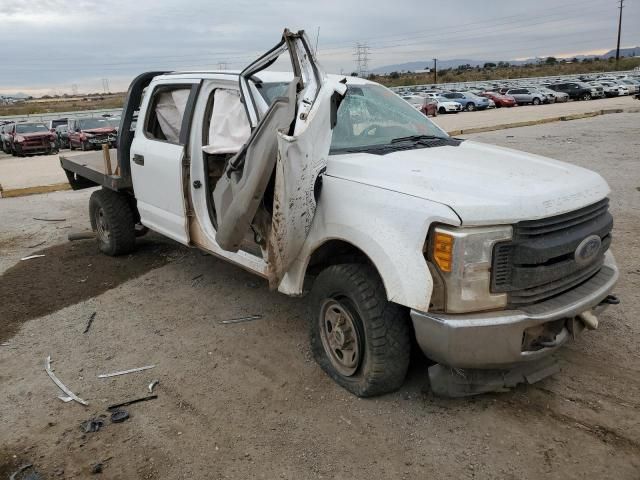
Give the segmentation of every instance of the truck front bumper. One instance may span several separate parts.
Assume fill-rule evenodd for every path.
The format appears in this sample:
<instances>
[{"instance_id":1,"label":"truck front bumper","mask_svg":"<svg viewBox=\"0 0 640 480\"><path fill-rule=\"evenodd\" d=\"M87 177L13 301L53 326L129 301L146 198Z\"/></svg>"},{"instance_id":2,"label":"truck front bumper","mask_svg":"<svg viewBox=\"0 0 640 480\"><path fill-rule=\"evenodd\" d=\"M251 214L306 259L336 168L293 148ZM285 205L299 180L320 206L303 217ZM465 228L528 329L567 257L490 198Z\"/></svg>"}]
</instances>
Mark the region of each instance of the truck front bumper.
<instances>
[{"instance_id":1,"label":"truck front bumper","mask_svg":"<svg viewBox=\"0 0 640 480\"><path fill-rule=\"evenodd\" d=\"M507 369L529 361L539 360L554 352L570 338L583 330L583 324L576 317L587 310L597 315L608 306L605 300L614 287L619 275L613 255L607 251L604 264L600 271L589 280L567 292L543 302L519 309L454 315L421 312L412 310L411 314L417 341L426 356L448 367L479 369ZM545 333L546 326L554 332L555 338L542 346L530 344L524 340L536 332Z\"/></svg>"}]
</instances>

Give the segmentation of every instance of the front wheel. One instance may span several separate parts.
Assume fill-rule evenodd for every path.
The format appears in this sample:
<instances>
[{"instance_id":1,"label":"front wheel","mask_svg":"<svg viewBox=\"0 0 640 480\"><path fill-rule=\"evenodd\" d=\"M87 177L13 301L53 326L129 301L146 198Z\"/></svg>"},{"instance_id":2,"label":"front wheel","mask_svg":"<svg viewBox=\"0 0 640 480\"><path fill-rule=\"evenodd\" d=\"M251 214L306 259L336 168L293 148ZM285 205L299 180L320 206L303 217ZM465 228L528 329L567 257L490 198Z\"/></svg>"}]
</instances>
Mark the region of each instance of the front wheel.
<instances>
[{"instance_id":1,"label":"front wheel","mask_svg":"<svg viewBox=\"0 0 640 480\"><path fill-rule=\"evenodd\" d=\"M583 93L582 100L584 101L591 100L591 95L589 93L585 93L584 95Z\"/></svg>"},{"instance_id":2,"label":"front wheel","mask_svg":"<svg viewBox=\"0 0 640 480\"><path fill-rule=\"evenodd\" d=\"M446 109L444 107L441 107L438 109L438 113L442 114L446 114Z\"/></svg>"},{"instance_id":3,"label":"front wheel","mask_svg":"<svg viewBox=\"0 0 640 480\"><path fill-rule=\"evenodd\" d=\"M538 106L536 105L540 105L541 101L540 99L536 97L536 98L533 99L532 104Z\"/></svg>"},{"instance_id":4,"label":"front wheel","mask_svg":"<svg viewBox=\"0 0 640 480\"><path fill-rule=\"evenodd\" d=\"M342 387L360 397L368 397L395 391L402 385L408 368L411 348L410 331L406 309L387 300L384 287L376 271L370 266L358 264L344 264L329 267L320 273L314 283L310 305L311 310L309 316L311 320L310 341L314 357L323 370Z\"/></svg>"},{"instance_id":5,"label":"front wheel","mask_svg":"<svg viewBox=\"0 0 640 480\"><path fill-rule=\"evenodd\" d=\"M99 249L104 253L111 256L117 256L132 252L135 247L136 234L134 213L126 195L111 190L101 189L93 192L90 198L89 211L92 230L96 232Z\"/></svg>"},{"instance_id":6,"label":"front wheel","mask_svg":"<svg viewBox=\"0 0 640 480\"><path fill-rule=\"evenodd\" d=\"M473 102L469 102L466 106L466 110L469 111L475 111L476 109L476 107L474 103Z\"/></svg>"}]
</instances>

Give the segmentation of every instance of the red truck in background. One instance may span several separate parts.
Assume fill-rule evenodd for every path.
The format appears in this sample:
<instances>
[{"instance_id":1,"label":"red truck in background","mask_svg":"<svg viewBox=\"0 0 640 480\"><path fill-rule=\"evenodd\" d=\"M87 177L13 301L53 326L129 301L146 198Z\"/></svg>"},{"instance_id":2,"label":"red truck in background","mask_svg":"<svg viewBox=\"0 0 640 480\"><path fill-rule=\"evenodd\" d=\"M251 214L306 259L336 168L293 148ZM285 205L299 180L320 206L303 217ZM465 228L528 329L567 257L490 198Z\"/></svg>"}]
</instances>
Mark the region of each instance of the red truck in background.
<instances>
[{"instance_id":1,"label":"red truck in background","mask_svg":"<svg viewBox=\"0 0 640 480\"><path fill-rule=\"evenodd\" d=\"M69 120L68 135L69 146L72 151L79 147L82 151L98 149L104 144L108 144L111 147L115 147L117 139L117 129L105 118L81 118L79 119L73 119Z\"/></svg>"},{"instance_id":2,"label":"red truck in background","mask_svg":"<svg viewBox=\"0 0 640 480\"><path fill-rule=\"evenodd\" d=\"M9 150L13 156L24 156L28 154L46 153L47 154L57 153L56 136L50 132L48 128L42 123L14 123L6 133L8 137Z\"/></svg>"}]
</instances>

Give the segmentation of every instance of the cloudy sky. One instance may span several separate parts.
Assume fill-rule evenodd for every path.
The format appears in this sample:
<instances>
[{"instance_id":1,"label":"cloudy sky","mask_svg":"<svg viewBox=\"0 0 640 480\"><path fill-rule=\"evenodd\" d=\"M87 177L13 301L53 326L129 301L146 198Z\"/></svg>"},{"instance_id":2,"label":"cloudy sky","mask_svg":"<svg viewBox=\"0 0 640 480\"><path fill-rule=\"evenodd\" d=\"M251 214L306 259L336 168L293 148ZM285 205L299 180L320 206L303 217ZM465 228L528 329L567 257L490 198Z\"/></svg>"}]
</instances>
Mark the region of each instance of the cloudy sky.
<instances>
[{"instance_id":1,"label":"cloudy sky","mask_svg":"<svg viewBox=\"0 0 640 480\"><path fill-rule=\"evenodd\" d=\"M355 68L353 52L356 41L370 46L370 68L407 61L462 58L492 60L602 53L615 47L617 23L617 0L437 0L311 0L153 0L0 0L0 43L3 52L0 64L0 93L26 92L31 94L70 93L75 85L79 92L102 91L105 77L112 91L124 90L133 76L145 70L162 69L238 69L275 44L284 28L305 29L314 41L319 26L319 58L326 70L333 72L352 72ZM622 46L640 46L640 0L625 0Z\"/></svg>"}]
</instances>

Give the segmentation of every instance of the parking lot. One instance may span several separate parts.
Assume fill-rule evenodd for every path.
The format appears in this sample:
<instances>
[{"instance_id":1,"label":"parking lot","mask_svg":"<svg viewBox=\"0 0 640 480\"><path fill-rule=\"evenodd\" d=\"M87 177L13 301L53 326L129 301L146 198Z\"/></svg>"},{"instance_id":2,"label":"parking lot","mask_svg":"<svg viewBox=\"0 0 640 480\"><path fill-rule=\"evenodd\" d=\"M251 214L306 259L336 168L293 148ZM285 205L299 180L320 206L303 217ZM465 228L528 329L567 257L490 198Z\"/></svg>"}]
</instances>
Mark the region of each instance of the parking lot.
<instances>
[{"instance_id":1,"label":"parking lot","mask_svg":"<svg viewBox=\"0 0 640 480\"><path fill-rule=\"evenodd\" d=\"M365 400L352 396L333 383L313 361L307 344L305 301L269 292L266 282L238 268L152 234L143 238L135 255L115 259L99 255L93 241L66 242L67 233L88 229L88 191L65 191L0 200L0 295L4 322L0 337L0 382L5 401L0 405L0 475L7 476L24 463L33 463L45 478L87 478L95 464L103 463L103 478L197 479L212 478L479 478L483 479L590 478L637 479L640 468L640 358L636 339L640 331L640 268L640 163L640 113L619 114L470 135L473 139L553 157L598 171L611 185L611 209L615 219L613 248L622 276L616 291L623 303L601 316L601 326L560 351L561 372L535 385L459 401L436 398L429 392L425 358L415 357L405 386L397 393ZM149 394L146 385L158 378L157 398L127 407L132 418L121 424L106 423L99 432L83 433L80 423L106 412L106 406ZM49 354L57 376L89 405L60 402L58 390L45 373L44 364ZM100 380L97 374L154 364L153 370ZM446 130L449 119L486 119L502 110L442 117L436 119ZM39 158L21 158L23 168L45 171ZM46 168L63 180L55 156L50 156ZM261 316L253 322L225 324L221 321L253 315ZM525 115L528 110L555 106L513 108L508 114ZM19 259L35 253L46 256L24 261ZM594 102L575 102L569 105L594 107ZM627 97L625 107L640 103Z\"/></svg>"}]
</instances>

